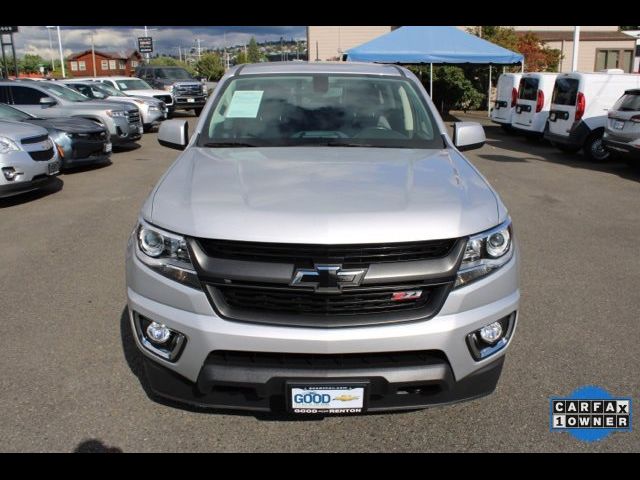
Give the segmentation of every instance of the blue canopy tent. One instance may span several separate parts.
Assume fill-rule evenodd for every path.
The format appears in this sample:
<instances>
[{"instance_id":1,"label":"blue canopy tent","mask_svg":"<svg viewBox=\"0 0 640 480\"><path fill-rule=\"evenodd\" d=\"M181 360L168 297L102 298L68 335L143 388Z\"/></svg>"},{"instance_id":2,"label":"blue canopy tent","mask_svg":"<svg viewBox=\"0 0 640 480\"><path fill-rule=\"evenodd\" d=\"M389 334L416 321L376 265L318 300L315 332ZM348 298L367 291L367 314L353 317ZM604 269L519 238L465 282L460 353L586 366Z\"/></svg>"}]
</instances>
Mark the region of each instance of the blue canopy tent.
<instances>
[{"instance_id":1,"label":"blue canopy tent","mask_svg":"<svg viewBox=\"0 0 640 480\"><path fill-rule=\"evenodd\" d=\"M491 85L491 65L510 65L521 64L524 71L524 56L511 51L452 26L404 26L347 51L346 56L346 61L357 61L383 63L412 64L430 64L430 95L433 95L433 64L489 64L489 90Z\"/></svg>"}]
</instances>

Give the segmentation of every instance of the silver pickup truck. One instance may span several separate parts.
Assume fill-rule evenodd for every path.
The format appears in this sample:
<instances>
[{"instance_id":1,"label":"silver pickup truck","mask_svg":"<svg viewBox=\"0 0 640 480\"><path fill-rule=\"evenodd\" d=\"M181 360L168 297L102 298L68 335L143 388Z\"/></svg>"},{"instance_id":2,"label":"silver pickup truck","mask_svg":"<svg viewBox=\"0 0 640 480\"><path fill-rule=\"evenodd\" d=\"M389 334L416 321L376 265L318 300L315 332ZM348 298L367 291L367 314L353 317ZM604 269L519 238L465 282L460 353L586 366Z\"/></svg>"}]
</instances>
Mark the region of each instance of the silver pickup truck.
<instances>
[{"instance_id":1,"label":"silver pickup truck","mask_svg":"<svg viewBox=\"0 0 640 480\"><path fill-rule=\"evenodd\" d=\"M133 104L92 100L76 91L63 85L48 81L0 81L0 103L5 103L42 118L67 117L79 117L93 120L105 126L109 130L112 145L121 145L131 143L141 138L143 131L139 109Z\"/></svg>"},{"instance_id":2,"label":"silver pickup truck","mask_svg":"<svg viewBox=\"0 0 640 480\"><path fill-rule=\"evenodd\" d=\"M190 137L185 120L166 120L157 134L162 145L184 150L149 195L130 238L126 261L128 308L136 345L142 351L150 388L159 395L195 405L322 415L414 408L477 398L494 391L517 323L519 305L518 250L508 212L499 195L460 151L482 147L486 137L480 124L456 122L452 138L421 83L409 70L392 65L294 62L246 65L228 70L213 93Z\"/></svg>"}]
</instances>

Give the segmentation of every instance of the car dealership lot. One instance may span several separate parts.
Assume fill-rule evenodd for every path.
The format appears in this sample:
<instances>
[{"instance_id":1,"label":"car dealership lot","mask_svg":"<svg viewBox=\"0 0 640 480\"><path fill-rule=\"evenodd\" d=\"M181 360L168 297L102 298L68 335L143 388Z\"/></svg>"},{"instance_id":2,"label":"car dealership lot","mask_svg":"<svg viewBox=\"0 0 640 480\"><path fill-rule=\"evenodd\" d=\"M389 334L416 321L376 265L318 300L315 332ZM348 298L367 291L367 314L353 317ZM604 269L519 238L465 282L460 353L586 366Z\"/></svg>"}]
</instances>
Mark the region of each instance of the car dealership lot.
<instances>
[{"instance_id":1,"label":"car dealership lot","mask_svg":"<svg viewBox=\"0 0 640 480\"><path fill-rule=\"evenodd\" d=\"M497 126L487 126L488 145L466 154L501 195L512 216L522 252L520 322L495 394L485 398L452 406L412 412L305 420L280 416L195 411L150 401L140 380L140 356L132 345L125 313L124 249L144 198L178 153L157 145L155 133L144 135L137 149L115 153L109 166L62 175L50 190L0 202L0 245L3 333L0 337L3 370L0 376L0 451L98 451L103 449L140 451L640 451L637 421L631 433L617 433L600 442L585 445L569 435L549 432L549 397L565 395L584 384L598 384L617 396L630 396L637 402L640 393L638 327L640 260L637 254L640 231L640 168L633 169L623 163L590 164L579 155L565 155L547 145L504 134Z\"/></svg>"}]
</instances>

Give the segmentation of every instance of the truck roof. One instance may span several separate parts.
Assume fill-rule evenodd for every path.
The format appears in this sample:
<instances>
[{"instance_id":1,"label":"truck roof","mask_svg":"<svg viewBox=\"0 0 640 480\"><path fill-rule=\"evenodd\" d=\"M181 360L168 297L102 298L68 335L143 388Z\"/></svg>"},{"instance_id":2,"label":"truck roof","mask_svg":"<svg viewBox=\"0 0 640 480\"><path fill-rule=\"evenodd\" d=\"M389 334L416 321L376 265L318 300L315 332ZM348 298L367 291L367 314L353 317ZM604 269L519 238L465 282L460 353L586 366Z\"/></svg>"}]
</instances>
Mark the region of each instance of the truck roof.
<instances>
[{"instance_id":1,"label":"truck roof","mask_svg":"<svg viewBox=\"0 0 640 480\"><path fill-rule=\"evenodd\" d=\"M405 69L395 65L353 62L262 62L264 63L244 64L234 67L234 75L241 75L277 73L343 73L398 76L406 76Z\"/></svg>"}]
</instances>

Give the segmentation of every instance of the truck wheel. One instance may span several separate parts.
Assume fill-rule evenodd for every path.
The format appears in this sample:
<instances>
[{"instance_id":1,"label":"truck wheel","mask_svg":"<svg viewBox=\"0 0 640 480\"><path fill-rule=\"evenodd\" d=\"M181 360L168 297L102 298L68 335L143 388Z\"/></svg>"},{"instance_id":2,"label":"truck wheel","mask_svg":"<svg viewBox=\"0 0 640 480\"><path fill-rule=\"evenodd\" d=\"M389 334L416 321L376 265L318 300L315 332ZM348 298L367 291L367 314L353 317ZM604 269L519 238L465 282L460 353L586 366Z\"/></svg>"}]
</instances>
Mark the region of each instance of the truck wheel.
<instances>
[{"instance_id":1,"label":"truck wheel","mask_svg":"<svg viewBox=\"0 0 640 480\"><path fill-rule=\"evenodd\" d=\"M551 143L552 145L564 153L570 154L575 153L577 153L580 149L580 147L577 147L569 145L552 142Z\"/></svg>"},{"instance_id":2,"label":"truck wheel","mask_svg":"<svg viewBox=\"0 0 640 480\"><path fill-rule=\"evenodd\" d=\"M195 116L198 117L199 117L203 109L204 108L197 108L195 109L194 110Z\"/></svg>"},{"instance_id":3,"label":"truck wheel","mask_svg":"<svg viewBox=\"0 0 640 480\"><path fill-rule=\"evenodd\" d=\"M583 150L586 158L590 160L590 161L601 162L609 159L610 153L606 148L603 142L603 132L593 132L587 139L583 147Z\"/></svg>"}]
</instances>

